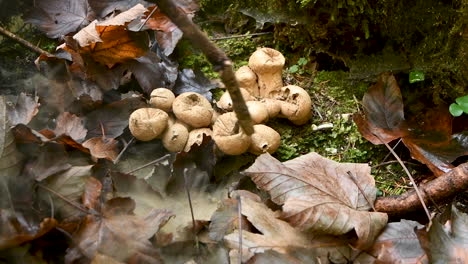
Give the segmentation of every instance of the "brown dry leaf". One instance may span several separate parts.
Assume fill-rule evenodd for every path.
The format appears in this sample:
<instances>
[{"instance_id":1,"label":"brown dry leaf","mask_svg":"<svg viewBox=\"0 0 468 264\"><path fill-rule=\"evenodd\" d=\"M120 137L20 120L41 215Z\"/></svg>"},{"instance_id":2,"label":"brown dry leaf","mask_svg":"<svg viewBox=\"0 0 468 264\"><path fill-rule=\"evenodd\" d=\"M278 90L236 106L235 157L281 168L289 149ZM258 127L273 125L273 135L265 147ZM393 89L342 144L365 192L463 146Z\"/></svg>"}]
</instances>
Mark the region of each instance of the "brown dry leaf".
<instances>
[{"instance_id":1,"label":"brown dry leaf","mask_svg":"<svg viewBox=\"0 0 468 264\"><path fill-rule=\"evenodd\" d=\"M387 214L375 212L367 212L371 207L366 200L374 203L376 196L376 190L374 180L370 173L370 168L367 164L345 163L339 163L325 158L315 153L310 153L282 163L268 154L260 155L252 166L244 172L249 175L259 188L269 192L273 202L283 206L283 212L281 218L287 221L292 225L303 230L311 230L316 232L334 235L342 235L354 230L359 238L355 247L364 248L370 246L387 222ZM349 177L348 171L354 176L355 182ZM363 194L358 188L362 188Z\"/></svg>"},{"instance_id":2,"label":"brown dry leaf","mask_svg":"<svg viewBox=\"0 0 468 264\"><path fill-rule=\"evenodd\" d=\"M304 233L294 228L286 222L276 218L274 212L270 210L267 206L244 197L241 197L242 213L262 234L256 234L243 230L242 234L243 248L254 254L257 253L261 253L271 249L284 254L288 252L288 248L299 248L311 246L311 242L307 238ZM237 229L235 232L224 237L224 240L229 248L234 249L239 249L239 234Z\"/></svg>"},{"instance_id":3,"label":"brown dry leaf","mask_svg":"<svg viewBox=\"0 0 468 264\"><path fill-rule=\"evenodd\" d=\"M400 90L394 76L388 73L380 75L378 82L369 88L368 92L364 96L362 102L364 114L358 114L354 115L354 120L358 126L358 129L365 138L374 144L380 144L387 143L404 135L405 133L403 127L405 119L404 120L403 102ZM380 137L383 141L383 142L378 138Z\"/></svg>"},{"instance_id":4,"label":"brown dry leaf","mask_svg":"<svg viewBox=\"0 0 468 264\"><path fill-rule=\"evenodd\" d=\"M145 19L156 7L156 9L148 20L147 19L146 26L149 28L153 30L157 30L161 31L170 32L176 29L177 27L170 19L155 6L150 6L146 12L144 13L145 17L142 17Z\"/></svg>"},{"instance_id":5,"label":"brown dry leaf","mask_svg":"<svg viewBox=\"0 0 468 264\"><path fill-rule=\"evenodd\" d=\"M422 228L423 226L414 221L402 220L398 222L389 223L377 239L372 247L366 252L376 257L379 262L377 263L388 263L411 264L409 263L419 264L428 263L427 257L422 249L415 231L416 228Z\"/></svg>"},{"instance_id":6,"label":"brown dry leaf","mask_svg":"<svg viewBox=\"0 0 468 264\"><path fill-rule=\"evenodd\" d=\"M37 113L38 113L40 104L38 102L39 98L26 95L25 93L21 93L18 97L15 104L11 102L7 104L9 124L13 126L19 124L28 124Z\"/></svg>"},{"instance_id":7,"label":"brown dry leaf","mask_svg":"<svg viewBox=\"0 0 468 264\"><path fill-rule=\"evenodd\" d=\"M88 215L83 225L79 231L75 236L76 246L67 252L66 260L70 263L84 256L89 259L93 259L99 254L107 256L116 261L124 262L138 258L148 258L153 261L152 263L159 263L159 257L157 251L148 240L174 215L166 210L159 210L155 209L151 210L147 216L143 218L134 215L135 202L129 198L115 198L108 201L100 217Z\"/></svg>"},{"instance_id":8,"label":"brown dry leaf","mask_svg":"<svg viewBox=\"0 0 468 264\"><path fill-rule=\"evenodd\" d=\"M122 63L135 58L145 55L148 50L148 38L146 34L142 32L134 32L127 30L126 25L133 20L140 18L146 10L140 3L132 8L116 16L101 22L94 21L86 27L81 30L72 37L79 43L79 53L83 54L87 54L95 60L111 68L118 63Z\"/></svg>"},{"instance_id":9,"label":"brown dry leaf","mask_svg":"<svg viewBox=\"0 0 468 264\"><path fill-rule=\"evenodd\" d=\"M100 181L93 177L89 177L85 183L84 192L82 196L82 202L85 207L92 209L99 209L99 198L101 194L102 187L102 183Z\"/></svg>"},{"instance_id":10,"label":"brown dry leaf","mask_svg":"<svg viewBox=\"0 0 468 264\"><path fill-rule=\"evenodd\" d=\"M97 137L86 140L82 145L85 147L89 149L92 156L98 159L100 158L104 158L113 161L116 159L119 153L118 145L118 141L112 138Z\"/></svg>"},{"instance_id":11,"label":"brown dry leaf","mask_svg":"<svg viewBox=\"0 0 468 264\"><path fill-rule=\"evenodd\" d=\"M79 141L85 138L88 130L84 127L84 123L83 119L75 115L68 112L63 112L57 117L56 126L53 132L57 135L67 135L76 141Z\"/></svg>"},{"instance_id":12,"label":"brown dry leaf","mask_svg":"<svg viewBox=\"0 0 468 264\"><path fill-rule=\"evenodd\" d=\"M226 234L231 233L234 229L239 228L238 205L238 201L235 199L225 199L215 212L211 216L209 228L209 236L211 240L217 241L221 241ZM249 231L247 223L243 217L242 219L242 225L243 229Z\"/></svg>"}]
</instances>

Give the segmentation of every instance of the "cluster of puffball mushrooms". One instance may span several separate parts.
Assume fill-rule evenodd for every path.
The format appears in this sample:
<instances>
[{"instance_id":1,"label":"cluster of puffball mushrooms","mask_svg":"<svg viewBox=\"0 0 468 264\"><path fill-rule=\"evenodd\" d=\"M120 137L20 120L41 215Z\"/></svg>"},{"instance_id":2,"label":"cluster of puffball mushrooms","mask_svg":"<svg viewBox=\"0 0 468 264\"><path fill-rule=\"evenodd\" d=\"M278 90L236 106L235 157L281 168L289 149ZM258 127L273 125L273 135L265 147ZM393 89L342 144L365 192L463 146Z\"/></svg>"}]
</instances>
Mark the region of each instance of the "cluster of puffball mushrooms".
<instances>
[{"instance_id":1,"label":"cluster of puffball mushrooms","mask_svg":"<svg viewBox=\"0 0 468 264\"><path fill-rule=\"evenodd\" d=\"M204 135L211 137L222 152L231 155L239 155L248 151L254 154L271 153L275 152L280 144L280 134L273 129L263 124L270 119L278 117L286 118L296 125L303 125L311 118L311 98L303 88L292 85L283 86L282 71L286 59L279 51L269 48L259 48L250 56L248 66L240 67L235 73L243 96L254 124L254 133L250 136L245 133L239 125L235 114L232 110L233 103L228 92L224 93L215 105L225 113L216 112L206 97L194 92L186 92L175 97L171 90L164 88L159 88L152 91L150 102L151 108L144 108L138 109L131 114L129 121L129 130L135 138L142 141L147 141L160 138L165 148L172 152L189 151L192 146L201 144Z\"/></svg>"}]
</instances>

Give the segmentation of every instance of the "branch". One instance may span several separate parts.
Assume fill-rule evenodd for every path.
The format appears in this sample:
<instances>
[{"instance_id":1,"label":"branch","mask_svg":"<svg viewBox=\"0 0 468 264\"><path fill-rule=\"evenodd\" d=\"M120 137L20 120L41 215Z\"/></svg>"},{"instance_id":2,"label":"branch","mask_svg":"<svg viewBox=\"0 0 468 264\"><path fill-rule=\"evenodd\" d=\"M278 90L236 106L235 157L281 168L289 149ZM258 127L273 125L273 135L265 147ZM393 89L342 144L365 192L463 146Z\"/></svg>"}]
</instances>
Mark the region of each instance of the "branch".
<instances>
[{"instance_id":1,"label":"branch","mask_svg":"<svg viewBox=\"0 0 468 264\"><path fill-rule=\"evenodd\" d=\"M55 57L54 55L34 45L28 41L23 39L15 34L0 26L0 34L1 34L15 41L34 52L45 55L48 57Z\"/></svg>"},{"instance_id":2,"label":"branch","mask_svg":"<svg viewBox=\"0 0 468 264\"><path fill-rule=\"evenodd\" d=\"M448 172L427 183L419 185L419 189L421 190L423 200L427 203L434 202L439 202L447 199L467 190L468 188L468 162L462 164ZM396 215L400 215L421 209L421 203L415 191L413 190L402 195L385 197L378 198L375 203L375 207L377 211L387 213L394 216Z\"/></svg>"},{"instance_id":3,"label":"branch","mask_svg":"<svg viewBox=\"0 0 468 264\"><path fill-rule=\"evenodd\" d=\"M160 9L183 33L186 38L191 41L191 43L202 51L213 66L213 69L219 72L222 80L226 87L233 101L233 109L239 121L240 125L246 134L250 135L254 132L253 127L253 123L244 100L241 94L237 80L236 80L232 65L232 61L228 58L226 54L212 42L210 40L206 34L201 31L199 27L194 24L187 16L184 12L180 10L174 2L170 0L147 0L150 2L156 3Z\"/></svg>"}]
</instances>

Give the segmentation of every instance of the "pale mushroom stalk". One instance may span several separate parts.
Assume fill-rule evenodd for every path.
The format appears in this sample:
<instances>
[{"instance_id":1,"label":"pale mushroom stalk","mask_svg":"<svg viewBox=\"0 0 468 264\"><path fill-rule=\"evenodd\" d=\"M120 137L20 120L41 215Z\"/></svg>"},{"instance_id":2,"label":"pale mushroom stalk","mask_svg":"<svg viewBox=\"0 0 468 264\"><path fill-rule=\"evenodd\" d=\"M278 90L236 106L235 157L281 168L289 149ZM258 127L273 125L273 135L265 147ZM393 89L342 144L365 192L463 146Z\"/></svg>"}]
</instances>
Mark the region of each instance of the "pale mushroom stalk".
<instances>
[{"instance_id":1,"label":"pale mushroom stalk","mask_svg":"<svg viewBox=\"0 0 468 264\"><path fill-rule=\"evenodd\" d=\"M255 51L249 58L249 66L252 71L256 73L258 80L259 93L260 97L267 98L271 97L272 92L280 90L283 85L282 76L282 70L285 63L285 59L283 55L278 51L274 49L268 48L260 48Z\"/></svg>"}]
</instances>

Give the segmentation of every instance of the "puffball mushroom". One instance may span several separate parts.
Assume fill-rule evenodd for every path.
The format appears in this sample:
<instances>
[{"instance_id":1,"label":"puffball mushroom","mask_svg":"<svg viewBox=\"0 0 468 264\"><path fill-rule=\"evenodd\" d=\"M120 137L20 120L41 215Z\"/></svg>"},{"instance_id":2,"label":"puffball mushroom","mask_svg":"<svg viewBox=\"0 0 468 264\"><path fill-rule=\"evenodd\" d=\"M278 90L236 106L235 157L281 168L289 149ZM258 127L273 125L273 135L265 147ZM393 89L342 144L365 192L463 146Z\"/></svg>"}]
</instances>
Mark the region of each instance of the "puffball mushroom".
<instances>
[{"instance_id":1,"label":"puffball mushroom","mask_svg":"<svg viewBox=\"0 0 468 264\"><path fill-rule=\"evenodd\" d=\"M269 119L275 118L281 111L281 102L275 99L269 98L264 98L260 100L266 107L268 111L269 117Z\"/></svg>"},{"instance_id":2,"label":"puffball mushroom","mask_svg":"<svg viewBox=\"0 0 468 264\"><path fill-rule=\"evenodd\" d=\"M258 78L259 95L264 98L271 97L270 92L280 90L283 85L282 76L282 70L285 63L285 59L283 55L278 51L274 49L268 48L259 48L250 56L248 65L253 72L255 72Z\"/></svg>"},{"instance_id":3,"label":"puffball mushroom","mask_svg":"<svg viewBox=\"0 0 468 264\"><path fill-rule=\"evenodd\" d=\"M158 89L154 89L151 93L150 104L154 107L162 110L166 112L168 112L171 110L173 102L175 98L175 97L174 93L170 90L165 88L156 88Z\"/></svg>"},{"instance_id":4,"label":"puffball mushroom","mask_svg":"<svg viewBox=\"0 0 468 264\"><path fill-rule=\"evenodd\" d=\"M187 142L184 149L185 152L189 152L192 146L196 145L200 146L202 144L204 136L208 136L212 137L213 132L212 131L210 128L200 128L190 131Z\"/></svg>"},{"instance_id":5,"label":"puffball mushroom","mask_svg":"<svg viewBox=\"0 0 468 264\"><path fill-rule=\"evenodd\" d=\"M137 139L143 141L149 141L154 139L160 135L165 129L167 127L168 119L169 118L167 113L159 109L153 108L141 108L136 110L130 115L129 120L129 128L132 135Z\"/></svg>"},{"instance_id":6,"label":"puffball mushroom","mask_svg":"<svg viewBox=\"0 0 468 264\"><path fill-rule=\"evenodd\" d=\"M232 100L228 91L226 91L220 98L216 105L220 108L227 111L232 111L233 109L233 104ZM240 88L241 94L244 99L245 102L250 101L254 99L249 92L249 91L243 88Z\"/></svg>"},{"instance_id":7,"label":"puffball mushroom","mask_svg":"<svg viewBox=\"0 0 468 264\"><path fill-rule=\"evenodd\" d=\"M253 96L257 97L260 95L258 86L257 81L257 76L252 70L249 66L242 66L235 72L235 76L239 84L239 87L245 89Z\"/></svg>"},{"instance_id":8,"label":"puffball mushroom","mask_svg":"<svg viewBox=\"0 0 468 264\"><path fill-rule=\"evenodd\" d=\"M219 116L213 126L213 139L220 150L226 154L231 155L239 155L247 151L250 145L251 139L242 129L238 123L238 120L234 112L229 112Z\"/></svg>"},{"instance_id":9,"label":"puffball mushroom","mask_svg":"<svg viewBox=\"0 0 468 264\"><path fill-rule=\"evenodd\" d=\"M183 150L188 140L189 134L188 129L186 125L174 119L170 118L168 122L168 126L162 135L162 141L163 145L168 151L175 152L179 152Z\"/></svg>"},{"instance_id":10,"label":"puffball mushroom","mask_svg":"<svg viewBox=\"0 0 468 264\"><path fill-rule=\"evenodd\" d=\"M261 102L257 101L247 101L246 104L252 120L254 124L258 124L263 123L267 121L269 117L269 113L267 108L266 105Z\"/></svg>"},{"instance_id":11,"label":"puffball mushroom","mask_svg":"<svg viewBox=\"0 0 468 264\"><path fill-rule=\"evenodd\" d=\"M293 85L289 85L282 88L280 92L277 95L277 99L281 100L281 115L289 120L296 125L302 125L306 123L310 119L311 115L311 108L312 104L311 99L308 93L302 88L298 86Z\"/></svg>"},{"instance_id":12,"label":"puffball mushroom","mask_svg":"<svg viewBox=\"0 0 468 264\"><path fill-rule=\"evenodd\" d=\"M251 136L251 144L249 148L249 152L258 155L265 153L273 153L277 150L280 145L280 134L272 128L262 124L254 125L254 132Z\"/></svg>"},{"instance_id":13,"label":"puffball mushroom","mask_svg":"<svg viewBox=\"0 0 468 264\"><path fill-rule=\"evenodd\" d=\"M214 111L210 103L206 98L199 94L194 92L187 92L181 94L175 98L172 107L174 113L177 118L183 122L195 128L206 127L210 125L211 123L213 112Z\"/></svg>"}]
</instances>

